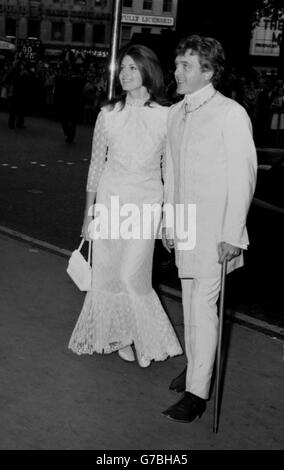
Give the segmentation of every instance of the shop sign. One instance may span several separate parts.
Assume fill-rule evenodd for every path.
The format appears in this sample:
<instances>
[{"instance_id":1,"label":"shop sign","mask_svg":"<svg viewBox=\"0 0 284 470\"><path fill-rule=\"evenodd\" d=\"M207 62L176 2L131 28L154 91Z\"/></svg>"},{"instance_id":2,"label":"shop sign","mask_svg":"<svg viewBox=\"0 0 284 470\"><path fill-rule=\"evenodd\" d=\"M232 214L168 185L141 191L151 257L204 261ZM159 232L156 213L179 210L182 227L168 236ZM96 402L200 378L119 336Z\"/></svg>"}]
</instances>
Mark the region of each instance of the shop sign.
<instances>
[{"instance_id":1,"label":"shop sign","mask_svg":"<svg viewBox=\"0 0 284 470\"><path fill-rule=\"evenodd\" d=\"M21 15L25 16L28 12L28 8L26 6L22 5L0 5L0 14L3 13L11 14L16 15Z\"/></svg>"},{"instance_id":2,"label":"shop sign","mask_svg":"<svg viewBox=\"0 0 284 470\"><path fill-rule=\"evenodd\" d=\"M170 27L174 26L174 18L172 17L168 17L152 16L144 15L126 14L122 14L122 18L121 22L124 23L130 23L146 25L157 26L165 26Z\"/></svg>"}]
</instances>

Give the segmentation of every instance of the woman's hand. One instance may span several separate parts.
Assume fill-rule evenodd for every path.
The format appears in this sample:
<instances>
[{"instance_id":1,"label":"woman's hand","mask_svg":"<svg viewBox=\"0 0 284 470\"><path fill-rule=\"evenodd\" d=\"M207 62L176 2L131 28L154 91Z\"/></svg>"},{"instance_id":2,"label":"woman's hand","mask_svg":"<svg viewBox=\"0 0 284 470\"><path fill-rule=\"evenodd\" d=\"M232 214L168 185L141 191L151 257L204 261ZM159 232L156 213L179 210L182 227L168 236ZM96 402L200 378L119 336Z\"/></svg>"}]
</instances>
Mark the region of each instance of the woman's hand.
<instances>
[{"instance_id":1,"label":"woman's hand","mask_svg":"<svg viewBox=\"0 0 284 470\"><path fill-rule=\"evenodd\" d=\"M89 228L91 221L92 223L93 217L90 215L86 215L84 218L81 232L81 236L87 241L90 241Z\"/></svg>"}]
</instances>

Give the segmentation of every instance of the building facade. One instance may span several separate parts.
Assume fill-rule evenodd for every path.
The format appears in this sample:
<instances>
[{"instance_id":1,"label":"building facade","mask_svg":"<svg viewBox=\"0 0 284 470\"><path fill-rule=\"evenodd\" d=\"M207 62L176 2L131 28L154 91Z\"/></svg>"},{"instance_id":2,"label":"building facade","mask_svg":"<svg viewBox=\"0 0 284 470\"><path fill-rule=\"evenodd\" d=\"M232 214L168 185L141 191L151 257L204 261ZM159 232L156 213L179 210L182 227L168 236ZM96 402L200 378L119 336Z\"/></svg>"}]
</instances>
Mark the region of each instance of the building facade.
<instances>
[{"instance_id":1,"label":"building facade","mask_svg":"<svg viewBox=\"0 0 284 470\"><path fill-rule=\"evenodd\" d=\"M121 32L121 43L122 45L128 42L134 33L151 34L160 34L165 30L169 30L174 31L176 26L176 20L178 0L123 0L123 6Z\"/></svg>"},{"instance_id":2,"label":"building facade","mask_svg":"<svg viewBox=\"0 0 284 470\"><path fill-rule=\"evenodd\" d=\"M13 39L20 43L29 38L36 38L40 40L48 54L57 51L68 45L76 49L95 49L98 55L107 55L111 34L113 0L0 0L0 37ZM160 34L163 29L175 29L175 20L178 0L123 0L123 6L121 30L121 46L129 41L133 33Z\"/></svg>"}]
</instances>

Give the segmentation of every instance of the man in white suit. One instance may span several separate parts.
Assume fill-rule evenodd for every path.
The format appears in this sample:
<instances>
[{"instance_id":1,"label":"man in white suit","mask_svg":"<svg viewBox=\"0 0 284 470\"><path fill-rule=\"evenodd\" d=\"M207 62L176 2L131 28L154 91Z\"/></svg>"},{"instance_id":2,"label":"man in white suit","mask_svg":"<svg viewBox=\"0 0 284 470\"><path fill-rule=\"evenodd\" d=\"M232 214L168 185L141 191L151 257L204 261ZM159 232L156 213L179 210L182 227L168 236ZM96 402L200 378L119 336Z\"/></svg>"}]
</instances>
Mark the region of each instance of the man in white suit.
<instances>
[{"instance_id":1,"label":"man in white suit","mask_svg":"<svg viewBox=\"0 0 284 470\"><path fill-rule=\"evenodd\" d=\"M185 393L179 401L163 412L168 418L183 422L190 422L203 413L206 407L216 351L218 328L217 303L220 290L221 265L224 260L228 260L228 272L243 265L242 250L247 248L248 242L246 227L246 218L255 188L257 165L256 152L252 136L251 124L245 109L236 102L224 96L215 89L224 68L224 54L221 44L214 39L194 35L182 40L177 49L175 76L178 94L185 95L183 101L173 105L169 112L168 131L168 140L165 175L165 202L174 205L183 204L186 215L188 204L196 206L196 239L194 248L186 249L179 239L177 225L173 233L165 224L163 231L163 243L166 249L170 250L175 246L176 262L182 285L185 345L188 367L170 384L170 389ZM193 230L189 220L189 229Z\"/></svg>"}]
</instances>

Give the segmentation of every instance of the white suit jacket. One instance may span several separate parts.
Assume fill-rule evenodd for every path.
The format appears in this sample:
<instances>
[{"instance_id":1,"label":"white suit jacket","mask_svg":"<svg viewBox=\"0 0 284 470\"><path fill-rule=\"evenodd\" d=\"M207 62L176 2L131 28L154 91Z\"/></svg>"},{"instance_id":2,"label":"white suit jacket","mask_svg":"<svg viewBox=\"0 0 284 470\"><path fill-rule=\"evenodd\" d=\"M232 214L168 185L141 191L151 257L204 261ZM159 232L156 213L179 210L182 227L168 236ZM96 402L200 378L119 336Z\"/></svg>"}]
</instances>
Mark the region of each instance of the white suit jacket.
<instances>
[{"instance_id":1,"label":"white suit jacket","mask_svg":"<svg viewBox=\"0 0 284 470\"><path fill-rule=\"evenodd\" d=\"M179 236L175 231L176 262L180 277L214 277L220 274L221 267L218 261L218 245L222 240L245 249L249 243L246 227L246 219L255 188L257 168L257 160L250 120L244 108L234 101L215 91L211 84L193 98L189 108L194 111L185 116L184 107L184 100L171 107L168 120L168 136L164 180L164 202L171 204L176 208L176 204L193 204L196 208L196 242L194 248L181 250L178 241ZM243 265L243 253L238 257L233 259L228 266L228 272ZM193 220L189 220L189 229L194 233ZM196 108L209 99L209 101L198 109Z\"/></svg>"}]
</instances>

